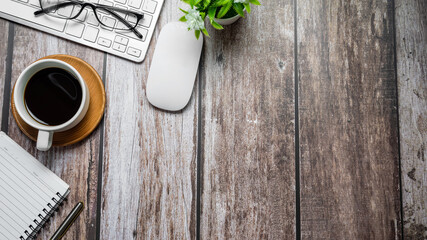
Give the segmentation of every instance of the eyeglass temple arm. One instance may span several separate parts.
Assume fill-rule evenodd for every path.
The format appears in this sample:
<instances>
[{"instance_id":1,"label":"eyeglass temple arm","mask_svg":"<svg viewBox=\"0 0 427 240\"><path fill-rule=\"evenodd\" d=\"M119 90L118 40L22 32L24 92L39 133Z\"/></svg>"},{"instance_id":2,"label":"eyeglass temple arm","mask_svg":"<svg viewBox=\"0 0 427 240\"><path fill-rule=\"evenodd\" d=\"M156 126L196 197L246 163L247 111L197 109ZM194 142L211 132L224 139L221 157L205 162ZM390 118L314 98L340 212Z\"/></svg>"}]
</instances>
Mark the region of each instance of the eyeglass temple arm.
<instances>
[{"instance_id":1,"label":"eyeglass temple arm","mask_svg":"<svg viewBox=\"0 0 427 240\"><path fill-rule=\"evenodd\" d=\"M97 6L97 7L101 7L105 9L117 11L116 12L126 13L130 13L134 14L139 17L142 18L143 18L144 14L139 12L137 12L130 10L120 8L106 5L98 4L93 4Z\"/></svg>"},{"instance_id":2,"label":"eyeglass temple arm","mask_svg":"<svg viewBox=\"0 0 427 240\"><path fill-rule=\"evenodd\" d=\"M55 9L63 7L70 5L75 5L75 2L71 1L70 2L66 2L55 5L45 8L43 8L34 12L35 17L36 16L42 14L43 14L52 10Z\"/></svg>"},{"instance_id":3,"label":"eyeglass temple arm","mask_svg":"<svg viewBox=\"0 0 427 240\"><path fill-rule=\"evenodd\" d=\"M131 25L124 19L119 15L116 13L110 10L117 10L114 8L104 8L104 10L105 10L112 14L113 15L125 25L131 30L140 38L142 39L143 36L142 35L136 28Z\"/></svg>"},{"instance_id":4,"label":"eyeglass temple arm","mask_svg":"<svg viewBox=\"0 0 427 240\"><path fill-rule=\"evenodd\" d=\"M130 12L136 15L139 19L143 18L143 14L141 14L134 12L118 8L96 4L97 7L102 8L107 11L111 13L113 15L124 24L131 30L140 38L142 38L143 37L141 33L134 27L133 27L125 20L119 15L112 11L117 11L125 13ZM47 8L36 11L34 13L35 16L42 14L44 14L49 11L51 10L70 5L73 5L77 2L71 0L70 2L66 2L51 6Z\"/></svg>"}]
</instances>

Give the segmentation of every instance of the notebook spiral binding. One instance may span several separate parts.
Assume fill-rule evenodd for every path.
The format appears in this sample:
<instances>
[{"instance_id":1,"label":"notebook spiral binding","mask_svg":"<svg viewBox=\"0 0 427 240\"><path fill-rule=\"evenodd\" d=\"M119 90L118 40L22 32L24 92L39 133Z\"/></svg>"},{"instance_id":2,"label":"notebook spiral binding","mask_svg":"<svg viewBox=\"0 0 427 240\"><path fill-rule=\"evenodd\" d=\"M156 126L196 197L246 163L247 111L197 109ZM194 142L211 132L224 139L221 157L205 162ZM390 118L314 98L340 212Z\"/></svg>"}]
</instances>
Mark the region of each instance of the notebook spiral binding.
<instances>
[{"instance_id":1,"label":"notebook spiral binding","mask_svg":"<svg viewBox=\"0 0 427 240\"><path fill-rule=\"evenodd\" d=\"M20 235L20 240L35 239L37 235L37 234L45 225L47 221L51 218L55 211L56 211L66 198L67 197L63 196L58 192L57 191L56 196L52 197L52 201L55 203L53 207L49 202L47 205L48 211L46 208L42 209L43 213L47 215L44 218L42 214L38 214L39 219L41 220L34 219L33 221L35 225L35 227L31 224L29 227L30 233L28 230L24 231L24 235Z\"/></svg>"}]
</instances>

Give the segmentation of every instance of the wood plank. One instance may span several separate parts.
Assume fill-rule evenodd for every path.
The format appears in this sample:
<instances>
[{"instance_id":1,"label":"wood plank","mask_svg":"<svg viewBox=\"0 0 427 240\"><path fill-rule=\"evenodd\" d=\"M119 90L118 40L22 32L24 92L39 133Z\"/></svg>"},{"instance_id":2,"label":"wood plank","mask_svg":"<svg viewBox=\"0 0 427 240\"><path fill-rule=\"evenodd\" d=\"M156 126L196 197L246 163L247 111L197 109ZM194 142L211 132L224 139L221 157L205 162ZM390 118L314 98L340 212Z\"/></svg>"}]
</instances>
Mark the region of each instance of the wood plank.
<instances>
[{"instance_id":1,"label":"wood plank","mask_svg":"<svg viewBox=\"0 0 427 240\"><path fill-rule=\"evenodd\" d=\"M0 124L2 121L2 110L3 106L4 90L5 81L7 64L6 62L8 47L8 40L9 22L5 20L1 19L0 20L0 32L2 32L2 34L0 34L0 94L1 92L0 99Z\"/></svg>"},{"instance_id":2,"label":"wood plank","mask_svg":"<svg viewBox=\"0 0 427 240\"><path fill-rule=\"evenodd\" d=\"M112 56L108 56L106 85L107 97L107 110L105 118L104 158L102 192L101 239L194 239L195 234L196 174L197 107L197 86L195 87L190 102L183 111L175 113L162 111L151 106L146 97L146 82L159 31L166 23L178 20L181 14L178 8L184 4L179 1L165 1L159 21L145 61L141 64L137 64Z\"/></svg>"},{"instance_id":3,"label":"wood plank","mask_svg":"<svg viewBox=\"0 0 427 240\"><path fill-rule=\"evenodd\" d=\"M51 223L40 234L39 239L46 239L50 238L59 225L78 201L82 201L86 204L84 211L77 220L66 235L67 239L94 239L96 234L97 179L99 154L100 132L98 128L86 139L79 143L66 147L57 147L53 148L47 152L37 152L35 143L28 139L19 129L11 113L9 113L9 135L23 147L70 185L71 191L68 201L55 217ZM79 57L86 61L96 69L98 73L102 73L103 65L103 53L68 41L63 39L57 38L23 26L15 25L14 47L12 77L12 88L23 69L36 60L42 57L53 54L67 54Z\"/></svg>"},{"instance_id":4,"label":"wood plank","mask_svg":"<svg viewBox=\"0 0 427 240\"><path fill-rule=\"evenodd\" d=\"M426 200L427 192L427 85L427 13L427 2L422 0L412 1L404 1L398 0L396 3L396 29L397 71L399 95L400 146L401 152L401 166L403 210L404 236L409 239L427 239L427 204Z\"/></svg>"},{"instance_id":5,"label":"wood plank","mask_svg":"<svg viewBox=\"0 0 427 240\"><path fill-rule=\"evenodd\" d=\"M253 12L245 19L240 20L221 31L215 31L210 27L211 38L206 39L201 74L203 87L202 114L202 155L203 166L201 200L201 239L228 239L232 238L247 239L295 239L295 163L294 136L295 132L294 75L294 11L293 0L262 1L262 6L252 8Z\"/></svg>"},{"instance_id":6,"label":"wood plank","mask_svg":"<svg viewBox=\"0 0 427 240\"><path fill-rule=\"evenodd\" d=\"M301 197L301 239L401 239L401 224L399 179L398 135L396 83L394 61L393 5L391 1L316 1L300 0L297 5L298 26L297 30L298 42L300 140Z\"/></svg>"}]
</instances>

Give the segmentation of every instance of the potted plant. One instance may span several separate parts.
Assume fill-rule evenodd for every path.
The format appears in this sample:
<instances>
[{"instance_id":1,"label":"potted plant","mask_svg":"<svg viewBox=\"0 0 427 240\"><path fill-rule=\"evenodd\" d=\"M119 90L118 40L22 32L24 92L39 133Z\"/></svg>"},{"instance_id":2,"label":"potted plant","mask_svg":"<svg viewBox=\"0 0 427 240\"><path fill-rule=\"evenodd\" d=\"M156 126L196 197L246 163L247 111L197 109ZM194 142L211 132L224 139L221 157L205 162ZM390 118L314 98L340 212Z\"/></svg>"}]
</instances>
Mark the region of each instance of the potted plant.
<instances>
[{"instance_id":1,"label":"potted plant","mask_svg":"<svg viewBox=\"0 0 427 240\"><path fill-rule=\"evenodd\" d=\"M206 36L209 36L204 23L206 17L208 17L210 23L214 28L219 30L224 29L222 25L226 25L231 24L238 20L240 17L244 17L244 10L249 14L251 11L251 4L256 5L260 5L260 2L257 0L181 0L189 5L190 5L190 9L186 10L180 9L185 15L180 18L180 21L187 22L189 30L194 30L196 38L198 39L202 31Z\"/></svg>"}]
</instances>

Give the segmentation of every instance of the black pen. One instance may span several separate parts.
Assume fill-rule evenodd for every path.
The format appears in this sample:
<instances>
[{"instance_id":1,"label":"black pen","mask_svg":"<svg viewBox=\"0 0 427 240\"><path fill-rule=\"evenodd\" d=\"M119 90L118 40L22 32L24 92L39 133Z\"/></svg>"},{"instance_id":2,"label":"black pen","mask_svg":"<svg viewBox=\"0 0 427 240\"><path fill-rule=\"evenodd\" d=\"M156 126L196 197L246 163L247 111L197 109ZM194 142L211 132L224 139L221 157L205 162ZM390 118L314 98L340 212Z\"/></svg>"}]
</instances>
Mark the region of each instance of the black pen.
<instances>
[{"instance_id":1,"label":"black pen","mask_svg":"<svg viewBox=\"0 0 427 240\"><path fill-rule=\"evenodd\" d=\"M84 206L83 202L80 202L76 204L76 205L72 210L70 213L56 231L51 238L51 240L59 240L63 237L70 227L74 222L83 210Z\"/></svg>"}]
</instances>

